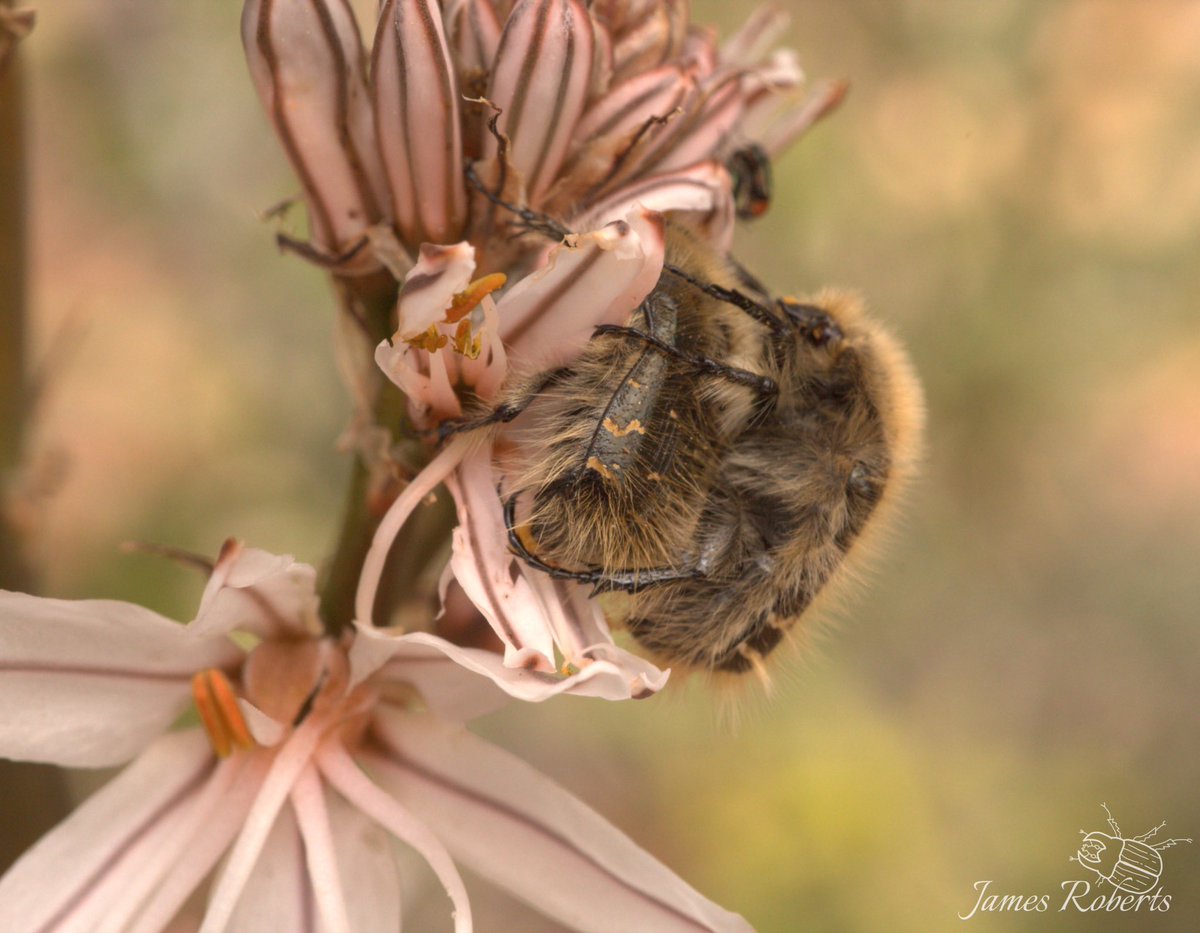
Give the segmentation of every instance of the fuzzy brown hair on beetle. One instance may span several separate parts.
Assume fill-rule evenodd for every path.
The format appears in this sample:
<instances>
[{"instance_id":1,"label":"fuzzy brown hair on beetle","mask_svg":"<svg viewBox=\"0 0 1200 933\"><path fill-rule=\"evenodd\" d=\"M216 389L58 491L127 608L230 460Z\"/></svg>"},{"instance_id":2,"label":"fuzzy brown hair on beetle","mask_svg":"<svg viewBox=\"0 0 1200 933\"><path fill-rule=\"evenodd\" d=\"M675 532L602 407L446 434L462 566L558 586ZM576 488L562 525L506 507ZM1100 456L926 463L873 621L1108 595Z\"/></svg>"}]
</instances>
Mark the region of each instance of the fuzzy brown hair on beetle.
<instances>
[{"instance_id":1,"label":"fuzzy brown hair on beetle","mask_svg":"<svg viewBox=\"0 0 1200 933\"><path fill-rule=\"evenodd\" d=\"M511 423L505 434L517 454L506 465L503 491L512 551L528 564L556 578L588 583L598 592L624 591L620 620L636 641L662 662L711 673L756 671L846 565L914 470L923 419L920 389L902 349L847 293L829 290L805 300L775 297L680 219L667 218L666 261L661 279L625 326L600 326L579 357L568 366L512 378L491 408L444 427L443 435ZM524 223L553 231L556 223L506 204Z\"/></svg>"}]
</instances>

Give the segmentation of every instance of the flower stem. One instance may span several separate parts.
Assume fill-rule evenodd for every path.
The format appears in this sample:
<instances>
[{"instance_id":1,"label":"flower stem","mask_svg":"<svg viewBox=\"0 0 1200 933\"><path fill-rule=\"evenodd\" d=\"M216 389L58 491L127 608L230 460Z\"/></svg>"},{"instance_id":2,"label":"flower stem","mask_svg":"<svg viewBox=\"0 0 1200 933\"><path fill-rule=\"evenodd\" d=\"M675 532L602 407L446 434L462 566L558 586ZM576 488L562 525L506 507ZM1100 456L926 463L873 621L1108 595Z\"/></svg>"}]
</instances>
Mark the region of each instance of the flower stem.
<instances>
[{"instance_id":1,"label":"flower stem","mask_svg":"<svg viewBox=\"0 0 1200 933\"><path fill-rule=\"evenodd\" d=\"M342 519L333 552L323 566L319 592L321 618L327 633L337 636L353 623L355 615L354 601L365 558L379 523L399 490L359 455L352 464L345 494ZM386 618L394 605L420 595L412 591L448 534L453 521L453 512L442 509L423 510L406 526L391 553L376 603L376 618ZM351 313L367 327L370 349L394 332L393 314L397 292L395 280L382 276L371 279L344 279L337 282L343 313ZM394 449L402 449L413 466L420 466L429 454L424 445L415 438L408 426L406 401L397 387L379 374L370 421L389 431ZM407 547L410 540L421 540L421 548Z\"/></svg>"},{"instance_id":2,"label":"flower stem","mask_svg":"<svg viewBox=\"0 0 1200 933\"><path fill-rule=\"evenodd\" d=\"M22 466L26 412L30 403L30 392L25 364L26 338L25 302L26 298L25 247L26 173L21 71L16 48L10 48L0 62L0 156L0 587L30 592L36 585L35 575L22 550L22 535L14 525L11 504L7 499L14 485L13 480Z\"/></svg>"},{"instance_id":3,"label":"flower stem","mask_svg":"<svg viewBox=\"0 0 1200 933\"><path fill-rule=\"evenodd\" d=\"M14 525L6 497L12 476L20 469L30 392L25 364L26 334L26 164L22 82L18 51L0 35L0 588L30 592L37 587L36 575L21 548L22 536ZM71 809L63 772L53 766L0 760L0 858L0 874Z\"/></svg>"}]
</instances>

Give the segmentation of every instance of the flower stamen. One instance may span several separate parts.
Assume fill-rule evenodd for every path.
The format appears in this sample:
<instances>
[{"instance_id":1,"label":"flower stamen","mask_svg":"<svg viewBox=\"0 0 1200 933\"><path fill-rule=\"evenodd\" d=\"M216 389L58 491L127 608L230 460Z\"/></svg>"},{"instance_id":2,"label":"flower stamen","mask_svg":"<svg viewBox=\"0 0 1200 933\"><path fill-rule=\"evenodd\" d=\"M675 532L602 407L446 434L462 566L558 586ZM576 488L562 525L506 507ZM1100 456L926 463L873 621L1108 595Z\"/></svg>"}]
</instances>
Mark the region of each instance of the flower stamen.
<instances>
[{"instance_id":1,"label":"flower stamen","mask_svg":"<svg viewBox=\"0 0 1200 933\"><path fill-rule=\"evenodd\" d=\"M436 325L431 325L428 329L413 337L407 338L405 342L417 349L424 349L432 354L447 344L448 338L439 332Z\"/></svg>"},{"instance_id":2,"label":"flower stamen","mask_svg":"<svg viewBox=\"0 0 1200 933\"><path fill-rule=\"evenodd\" d=\"M194 701L210 741L218 757L224 758L229 756L235 748L244 750L252 748L256 745L239 707L236 694L227 676L220 669L209 669L195 674L192 679L192 689Z\"/></svg>"},{"instance_id":3,"label":"flower stamen","mask_svg":"<svg viewBox=\"0 0 1200 933\"><path fill-rule=\"evenodd\" d=\"M454 295L445 319L446 323L455 323L460 321L468 314L488 295L502 288L507 283L507 276L503 273L494 273L482 277L472 282L462 291Z\"/></svg>"}]
</instances>

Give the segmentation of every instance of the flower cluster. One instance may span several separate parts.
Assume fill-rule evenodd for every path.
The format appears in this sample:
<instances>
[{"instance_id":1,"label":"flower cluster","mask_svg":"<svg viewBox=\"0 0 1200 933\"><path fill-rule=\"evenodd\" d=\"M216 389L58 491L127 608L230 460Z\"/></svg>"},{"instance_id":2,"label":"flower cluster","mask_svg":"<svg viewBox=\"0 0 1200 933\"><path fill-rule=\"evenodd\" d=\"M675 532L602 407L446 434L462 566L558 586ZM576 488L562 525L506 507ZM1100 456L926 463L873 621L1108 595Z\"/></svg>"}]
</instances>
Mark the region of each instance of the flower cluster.
<instances>
[{"instance_id":1,"label":"flower cluster","mask_svg":"<svg viewBox=\"0 0 1200 933\"><path fill-rule=\"evenodd\" d=\"M743 919L712 904L565 791L468 731L465 723L513 698L538 702L565 692L620 701L661 691L669 674L615 645L603 614L583 588L532 570L508 552L492 442L466 432L438 448L387 508L360 568L352 627L322 620L313 568L230 542L215 562L196 617L184 626L128 603L68 602L0 592L0 756L78 767L133 763L25 856L0 883L0 925L7 929L162 929L211 881L200 929L341 929L396 929L401 909L391 835L425 857L451 898L456 930L471 929L470 906L455 862L466 864L563 922L580 929L746 929ZM367 359L404 393L411 423L428 434L464 412L463 397L494 400L511 374L570 364L600 324L624 324L657 285L664 263L664 212L688 212L693 227L726 249L737 210L730 170L749 145L772 157L838 101L843 87L832 83L807 94L794 53L768 51L784 20L774 11L759 12L726 44L690 22L683 0L384 0L369 55L348 0L246 0L242 33L253 81L304 191L310 241L290 244L347 283L384 280L391 336ZM439 586L440 618L404 632L373 616L389 553L412 514L443 484L456 502L457 524ZM456 614L487 623L489 646L441 637ZM191 705L202 725L167 731Z\"/></svg>"},{"instance_id":2,"label":"flower cluster","mask_svg":"<svg viewBox=\"0 0 1200 933\"><path fill-rule=\"evenodd\" d=\"M216 562L195 618L185 627L136 605L107 601L61 601L0 592L0 755L82 768L134 762L25 855L0 882L0 928L15 930L159 930L168 925L210 873L213 879L201 930L310 929L338 931L400 928L399 876L388 833L405 842L429 862L451 899L457 932L472 929L471 910L455 859L578 929L743 929L743 921L706 900L573 797L523 763L473 736L462 724L504 697L490 682L428 647L428 636L330 639L319 632L312 567L229 542ZM204 726L165 733L191 699Z\"/></svg>"}]
</instances>

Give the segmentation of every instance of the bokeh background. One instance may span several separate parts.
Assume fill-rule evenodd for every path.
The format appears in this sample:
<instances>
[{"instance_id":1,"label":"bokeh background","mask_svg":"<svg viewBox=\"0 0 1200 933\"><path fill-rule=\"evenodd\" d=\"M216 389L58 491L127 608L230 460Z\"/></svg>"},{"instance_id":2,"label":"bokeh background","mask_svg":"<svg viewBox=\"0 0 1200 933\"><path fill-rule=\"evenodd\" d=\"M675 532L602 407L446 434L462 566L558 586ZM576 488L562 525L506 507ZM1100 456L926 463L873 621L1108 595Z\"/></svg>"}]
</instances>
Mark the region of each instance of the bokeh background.
<instances>
[{"instance_id":1,"label":"bokeh background","mask_svg":"<svg viewBox=\"0 0 1200 933\"><path fill-rule=\"evenodd\" d=\"M761 931L952 930L986 878L998 893L1050 894L1048 913L973 917L965 926L988 930L1194 930L1200 927L1200 269L1200 3L1163 0L933 0L897 3L794 0L790 36L811 74L852 80L845 106L776 165L777 196L770 214L738 237L738 257L779 290L804 292L828 283L857 287L908 344L929 395L929 449L923 478L868 584L796 654L777 665L771 696L751 687L731 705L694 682L647 704L571 700L506 711L478 728L560 779L714 899L741 912ZM33 353L44 387L34 440L36 545L47 595L137 600L179 618L191 617L201 582L157 558L119 554L117 543L133 538L212 553L227 535L318 563L332 541L347 464L333 446L349 412L329 351L333 303L320 273L277 252L259 212L297 190L244 73L236 3L56 0L24 47L31 163ZM1104 801L1130 836L1167 819L1162 835L1197 838L1163 853L1170 912L1133 915L1058 913L1062 881L1087 875L1072 862L1081 830L1104 830ZM480 887L482 930L554 930L541 918ZM414 875L415 929L442 929L445 900ZM694 0L695 17L731 30L747 11L715 0Z\"/></svg>"}]
</instances>

